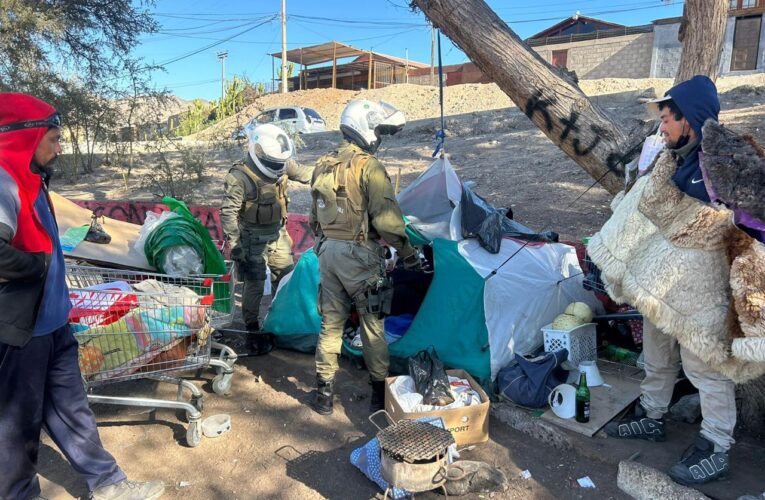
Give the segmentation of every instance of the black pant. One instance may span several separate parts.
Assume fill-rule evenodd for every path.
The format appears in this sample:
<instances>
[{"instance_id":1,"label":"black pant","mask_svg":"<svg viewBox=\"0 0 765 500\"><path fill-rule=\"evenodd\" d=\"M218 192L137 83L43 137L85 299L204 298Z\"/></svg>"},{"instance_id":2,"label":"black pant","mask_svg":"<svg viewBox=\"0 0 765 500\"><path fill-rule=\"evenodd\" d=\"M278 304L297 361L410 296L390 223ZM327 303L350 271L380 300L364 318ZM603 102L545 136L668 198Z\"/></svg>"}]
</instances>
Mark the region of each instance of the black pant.
<instances>
[{"instance_id":1,"label":"black pant","mask_svg":"<svg viewBox=\"0 0 765 500\"><path fill-rule=\"evenodd\" d=\"M27 499L41 494L36 471L41 427L45 426L46 431L76 471L82 475L91 490L121 481L126 477L114 459L102 446L93 414L88 405L78 363L78 344L67 325L49 335L33 337L23 349L0 343L0 499Z\"/></svg>"}]
</instances>

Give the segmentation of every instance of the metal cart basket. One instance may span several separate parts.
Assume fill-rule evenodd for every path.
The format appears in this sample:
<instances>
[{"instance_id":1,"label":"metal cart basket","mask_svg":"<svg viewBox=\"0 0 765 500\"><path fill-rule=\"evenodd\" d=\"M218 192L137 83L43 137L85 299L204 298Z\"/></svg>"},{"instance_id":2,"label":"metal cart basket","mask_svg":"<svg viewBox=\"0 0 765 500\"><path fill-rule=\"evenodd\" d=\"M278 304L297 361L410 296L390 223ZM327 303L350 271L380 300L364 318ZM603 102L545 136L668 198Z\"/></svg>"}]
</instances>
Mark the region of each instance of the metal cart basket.
<instances>
[{"instance_id":1,"label":"metal cart basket","mask_svg":"<svg viewBox=\"0 0 765 500\"><path fill-rule=\"evenodd\" d=\"M189 446L197 446L201 440L201 415L203 395L195 385L176 376L181 373L213 367L219 372L213 381L215 393L227 393L230 388L236 354L224 346L216 346L221 353L212 357L213 342L211 336L214 326L224 315L223 310L214 311L216 300L213 292L216 287L222 290L223 277L203 276L188 278L173 278L167 275L84 266L67 265L66 272L73 307L70 317L71 327L80 345L79 356L80 366L88 392L89 401L108 404L174 409L185 414L189 424L186 439ZM135 379L151 379L178 385L176 401L92 394L92 388L102 385ZM188 402L182 398L184 387L192 394ZM217 305L222 310L225 302L221 300Z\"/></svg>"}]
</instances>

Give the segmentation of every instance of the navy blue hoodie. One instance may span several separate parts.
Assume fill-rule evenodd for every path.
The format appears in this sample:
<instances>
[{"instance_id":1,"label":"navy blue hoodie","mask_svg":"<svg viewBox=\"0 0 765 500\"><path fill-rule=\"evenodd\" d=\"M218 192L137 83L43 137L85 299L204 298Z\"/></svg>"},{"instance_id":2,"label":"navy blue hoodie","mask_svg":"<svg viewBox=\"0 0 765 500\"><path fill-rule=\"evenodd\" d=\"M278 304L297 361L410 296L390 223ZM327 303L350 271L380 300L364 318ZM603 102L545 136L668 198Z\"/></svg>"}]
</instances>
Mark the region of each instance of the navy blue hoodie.
<instances>
[{"instance_id":1,"label":"navy blue hoodie","mask_svg":"<svg viewBox=\"0 0 765 500\"><path fill-rule=\"evenodd\" d=\"M720 105L715 84L706 76L698 75L673 87L666 92L665 96L671 97L697 135L698 141L696 145L687 155L684 159L678 157L678 168L672 179L680 190L693 197L705 202L710 201L702 176L699 163L699 154L702 136L702 127L707 118L717 120L720 109Z\"/></svg>"}]
</instances>

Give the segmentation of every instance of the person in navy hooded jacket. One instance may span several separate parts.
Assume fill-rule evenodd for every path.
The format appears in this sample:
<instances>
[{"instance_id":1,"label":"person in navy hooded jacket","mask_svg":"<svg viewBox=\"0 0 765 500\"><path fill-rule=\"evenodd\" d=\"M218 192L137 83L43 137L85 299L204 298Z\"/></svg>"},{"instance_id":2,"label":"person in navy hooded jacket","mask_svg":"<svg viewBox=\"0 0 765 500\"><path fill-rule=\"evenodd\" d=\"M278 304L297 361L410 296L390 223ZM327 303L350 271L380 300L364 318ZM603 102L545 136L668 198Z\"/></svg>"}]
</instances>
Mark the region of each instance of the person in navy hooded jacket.
<instances>
[{"instance_id":1,"label":"person in navy hooded jacket","mask_svg":"<svg viewBox=\"0 0 765 500\"><path fill-rule=\"evenodd\" d=\"M58 229L47 189L52 164L61 152L61 117L52 106L31 96L17 93L0 93L0 480L0 500L25 500L42 497L36 470L40 436L43 427L73 467L85 480L94 499L144 500L158 498L164 490L163 483L129 481L114 459L102 446L93 414L89 408L78 362L78 344L68 326L68 317L71 306L65 278L65 265L58 234Z\"/></svg>"},{"instance_id":2,"label":"person in navy hooded jacket","mask_svg":"<svg viewBox=\"0 0 765 500\"><path fill-rule=\"evenodd\" d=\"M728 451L734 442L733 433L736 422L735 383L709 366L688 350L681 347L675 338L664 334L654 325L644 319L643 338L646 376L641 384L641 399L634 416L606 424L606 433L611 437L660 441L666 440L663 417L667 412L681 365L690 382L699 390L702 418L701 432L696 441L669 472L673 480L682 484L701 484L725 477L730 469ZM700 157L703 123L709 119L718 120L720 105L715 85L708 77L698 75L667 90L664 97L648 103L661 122L660 130L666 146L673 154L678 166L672 180L682 192L703 202L711 202L700 167Z\"/></svg>"}]
</instances>

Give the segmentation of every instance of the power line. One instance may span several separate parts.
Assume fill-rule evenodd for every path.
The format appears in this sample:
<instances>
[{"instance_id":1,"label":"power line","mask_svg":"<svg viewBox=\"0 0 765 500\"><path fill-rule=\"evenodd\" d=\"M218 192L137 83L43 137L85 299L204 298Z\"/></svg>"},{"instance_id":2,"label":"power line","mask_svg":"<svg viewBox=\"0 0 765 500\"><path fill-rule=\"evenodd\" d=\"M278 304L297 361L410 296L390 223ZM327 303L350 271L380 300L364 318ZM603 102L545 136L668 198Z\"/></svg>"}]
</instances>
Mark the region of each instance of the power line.
<instances>
[{"instance_id":1,"label":"power line","mask_svg":"<svg viewBox=\"0 0 765 500\"><path fill-rule=\"evenodd\" d=\"M215 79L199 81L194 82L176 83L167 86L174 88L192 87L205 85L213 83L217 83L220 81L219 78L215 78Z\"/></svg>"},{"instance_id":2,"label":"power line","mask_svg":"<svg viewBox=\"0 0 765 500\"><path fill-rule=\"evenodd\" d=\"M625 9L618 9L584 13L581 15L594 16L608 14L620 13L636 11L670 7L676 5L683 5L684 2L679 2L675 4L664 4L645 7L640 7ZM502 19L509 24L514 24L535 22L548 21L558 21L566 19L571 16L559 16L557 17L552 17L533 19L512 20Z\"/></svg>"},{"instance_id":3,"label":"power line","mask_svg":"<svg viewBox=\"0 0 765 500\"><path fill-rule=\"evenodd\" d=\"M264 21L230 36L190 52L158 64L160 66L165 66L192 56L219 45L236 37L240 36L274 20L277 16L273 16L267 20Z\"/></svg>"},{"instance_id":4,"label":"power line","mask_svg":"<svg viewBox=\"0 0 765 500\"><path fill-rule=\"evenodd\" d=\"M583 4L602 3L602 0L578 0L575 2L568 1L553 3L535 2L537 3L517 6L504 7L500 7L493 9L495 12L512 11L524 14L549 13L552 8L571 8L582 11ZM620 7L631 7L652 4L660 4L659 0L634 0L621 4L612 4L608 6L609 8Z\"/></svg>"},{"instance_id":5,"label":"power line","mask_svg":"<svg viewBox=\"0 0 765 500\"><path fill-rule=\"evenodd\" d=\"M142 43L151 43L163 41L173 38L183 38L216 41L221 41L221 38L198 36L188 34L174 33L170 33L160 32L164 36L147 39ZM344 39L339 39L336 41L346 43L370 40L389 37L394 35L398 35L418 30L419 28L412 28L391 34L389 33L362 38ZM298 46L315 45L325 43L327 36L323 34L311 29L300 21L293 21L305 29L326 39L320 41L300 42L288 42L288 45ZM273 45L274 42L243 40L232 40L232 43L260 45Z\"/></svg>"}]
</instances>

